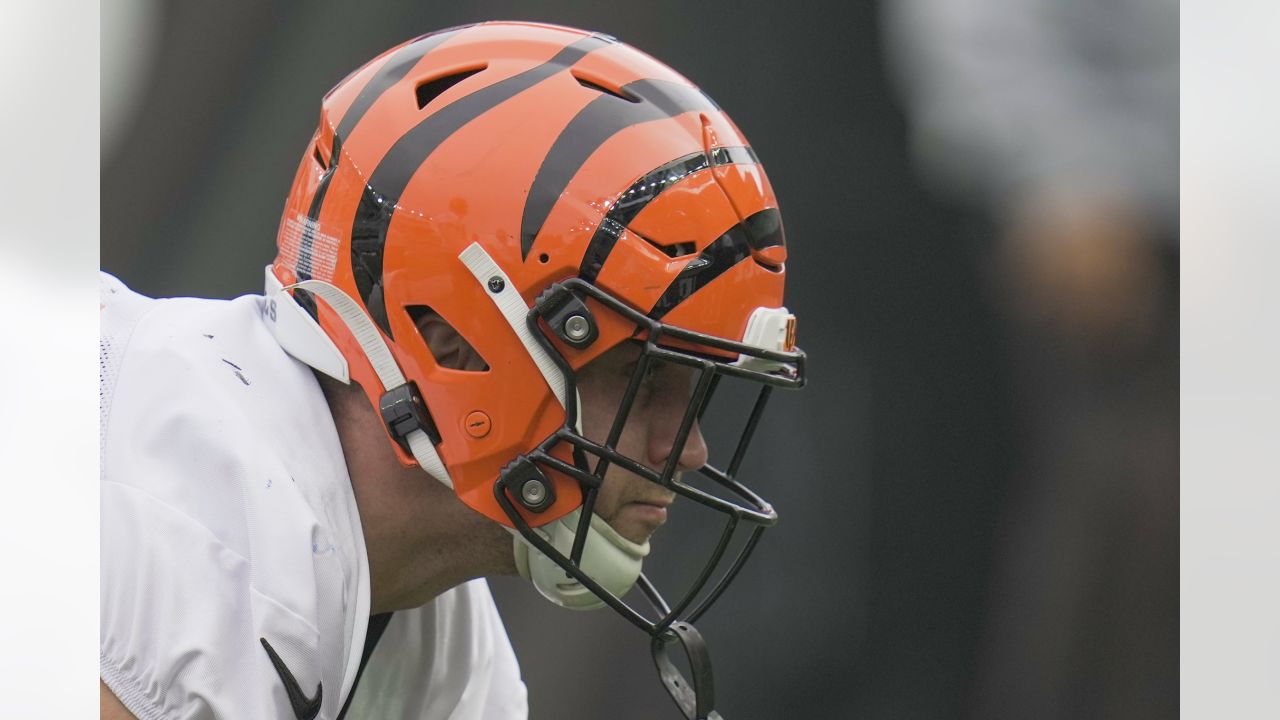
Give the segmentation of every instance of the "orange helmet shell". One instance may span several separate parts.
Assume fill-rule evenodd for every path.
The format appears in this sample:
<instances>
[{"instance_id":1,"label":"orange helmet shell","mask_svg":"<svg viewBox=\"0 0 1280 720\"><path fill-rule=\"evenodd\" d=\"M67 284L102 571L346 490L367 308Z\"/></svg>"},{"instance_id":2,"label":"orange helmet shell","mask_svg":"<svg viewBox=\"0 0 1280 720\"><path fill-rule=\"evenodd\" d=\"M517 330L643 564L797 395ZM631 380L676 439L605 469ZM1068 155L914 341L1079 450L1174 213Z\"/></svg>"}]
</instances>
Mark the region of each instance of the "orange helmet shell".
<instances>
[{"instance_id":1,"label":"orange helmet shell","mask_svg":"<svg viewBox=\"0 0 1280 720\"><path fill-rule=\"evenodd\" d=\"M709 335L740 341L752 310L782 305L785 249L776 198L754 153L731 120L693 84L653 58L609 37L551 25L505 22L480 24L429 34L391 49L347 77L323 98L319 128L302 158L282 216L273 273L284 284L312 278L329 282L360 303L377 325L406 378L416 383L441 436L437 448L464 503L500 523L512 525L494 499L493 483L504 465L564 425L565 412L483 285L458 259L465 248L478 242L505 272L528 306L550 283L577 275L654 319ZM465 371L442 367L433 356L410 313L427 306L447 322L485 359L487 371ZM349 329L326 304L294 291L349 362L350 373L377 408L382 385ZM573 370L637 333L637 326L588 299L598 321L599 338L583 351L553 340ZM555 477L556 501L543 513L522 515L535 527L560 517L582 504L577 482ZM467 426L479 416L488 424L482 433ZM402 463L413 464L413 457L394 445Z\"/></svg>"}]
</instances>

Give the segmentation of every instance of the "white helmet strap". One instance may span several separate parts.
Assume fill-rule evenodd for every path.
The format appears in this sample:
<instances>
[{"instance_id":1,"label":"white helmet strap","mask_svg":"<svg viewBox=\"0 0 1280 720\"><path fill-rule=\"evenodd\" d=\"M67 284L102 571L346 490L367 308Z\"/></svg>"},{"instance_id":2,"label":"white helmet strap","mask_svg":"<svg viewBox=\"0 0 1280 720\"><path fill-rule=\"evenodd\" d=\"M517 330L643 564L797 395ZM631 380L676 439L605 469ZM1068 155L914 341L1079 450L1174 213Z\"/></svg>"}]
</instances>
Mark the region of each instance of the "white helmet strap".
<instances>
[{"instance_id":1,"label":"white helmet strap","mask_svg":"<svg viewBox=\"0 0 1280 720\"><path fill-rule=\"evenodd\" d=\"M268 266L267 273L268 304L275 307L275 331L284 348L300 360L344 382L349 382L346 362L337 365L323 343L306 339L305 331L310 330L327 338L318 324L290 297L287 302L277 302L276 294L293 289L299 289L314 293L326 302L348 328L371 364L385 393L406 384L406 380L380 332L357 302L340 289L330 283L315 279L303 280L288 286L271 287L274 275ZM404 436L411 453L426 473L452 489L452 480L433 443L422 429L414 429ZM336 348L329 339L328 346L336 352ZM297 314L304 316L307 322L302 321ZM288 318L282 325L281 318Z\"/></svg>"},{"instance_id":2,"label":"white helmet strap","mask_svg":"<svg viewBox=\"0 0 1280 720\"><path fill-rule=\"evenodd\" d=\"M306 310L283 291L283 286L273 271L270 264L265 269L265 285L263 314L276 340L287 353L307 365L345 384L350 382L348 364L345 358L335 344Z\"/></svg>"},{"instance_id":3,"label":"white helmet strap","mask_svg":"<svg viewBox=\"0 0 1280 720\"><path fill-rule=\"evenodd\" d=\"M566 382L559 368L547 351L537 340L527 322L529 308L507 275L479 243L472 243L458 256L485 290L533 360L556 398L564 407L567 401ZM584 572L619 598L632 587L640 575L642 562L649 551L648 542L641 545L626 540L598 516L592 515L581 566ZM517 568L522 576L531 581L543 596L561 606L577 609L595 609L603 606L604 602L566 573L558 564L532 545L512 528L513 547ZM581 510L575 510L564 517L534 530L565 556L570 554ZM577 429L581 434L581 397L574 397L578 404Z\"/></svg>"},{"instance_id":4,"label":"white helmet strap","mask_svg":"<svg viewBox=\"0 0 1280 720\"><path fill-rule=\"evenodd\" d=\"M539 344L528 325L526 320L529 309L518 290L505 273L479 243L472 243L458 257L485 290L523 345L562 407L566 406L566 383L559 369L544 347Z\"/></svg>"}]
</instances>

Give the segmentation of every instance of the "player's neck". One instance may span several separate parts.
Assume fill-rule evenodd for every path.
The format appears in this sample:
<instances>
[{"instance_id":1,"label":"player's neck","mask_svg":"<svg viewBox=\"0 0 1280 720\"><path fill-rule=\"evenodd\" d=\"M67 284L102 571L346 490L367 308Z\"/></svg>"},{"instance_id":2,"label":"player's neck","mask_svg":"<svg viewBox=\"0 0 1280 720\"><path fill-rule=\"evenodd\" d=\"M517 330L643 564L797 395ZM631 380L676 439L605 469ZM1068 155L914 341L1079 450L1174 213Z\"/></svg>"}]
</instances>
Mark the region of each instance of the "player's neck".
<instances>
[{"instance_id":1,"label":"player's neck","mask_svg":"<svg viewBox=\"0 0 1280 720\"><path fill-rule=\"evenodd\" d=\"M454 493L418 468L401 466L375 414L361 391L322 382L333 414L357 501L370 568L371 588L371 612L377 613L420 606L453 587L475 577L515 573L509 532L464 505Z\"/></svg>"}]
</instances>

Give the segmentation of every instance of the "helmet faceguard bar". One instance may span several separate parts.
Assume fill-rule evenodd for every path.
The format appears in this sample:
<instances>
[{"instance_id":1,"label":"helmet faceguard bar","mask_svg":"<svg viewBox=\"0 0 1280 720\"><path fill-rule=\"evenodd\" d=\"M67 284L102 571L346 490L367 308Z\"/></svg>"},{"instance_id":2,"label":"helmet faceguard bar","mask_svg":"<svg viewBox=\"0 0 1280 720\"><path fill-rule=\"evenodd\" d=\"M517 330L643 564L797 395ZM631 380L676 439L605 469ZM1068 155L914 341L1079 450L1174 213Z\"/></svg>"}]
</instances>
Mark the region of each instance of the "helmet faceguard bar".
<instances>
[{"instance_id":1,"label":"helmet faceguard bar","mask_svg":"<svg viewBox=\"0 0 1280 720\"><path fill-rule=\"evenodd\" d=\"M525 456L532 463L576 479L584 496L571 550L566 556L530 526L518 509L504 472L494 486L496 501L522 537L618 613L651 636L660 637L678 618L691 623L707 611L735 578L754 549L763 531L777 523L777 515L770 504L735 478L774 387L799 388L805 383L805 354L799 349L784 352L766 349L669 325L638 312L608 293L577 277L550 286L540 297L567 292L590 297L635 324L637 337L644 333L643 345L603 445L586 438L578 429L579 422L577 402L565 402L565 423ZM614 465L725 516L724 527L707 562L679 601L672 606L644 573L636 585L653 609L650 618L605 588L582 569L583 555L598 493L610 465ZM696 381L664 465L659 471L617 451L617 445L650 363L655 360L688 366L696 370ZM724 498L676 478L679 458L695 424L702 417L722 376L754 381L761 386L726 470L707 464L694 471L724 491ZM538 302L530 310L526 318L535 340L545 349L565 378L566 399L577 397L575 371L552 342L544 326L546 303ZM691 351L675 350L658 344L665 338L738 355L734 363ZM722 563L742 520L753 526L744 544L727 565ZM563 443L572 449L572 464L552 454L552 450ZM703 591L722 565L725 569L704 595ZM759 361L754 367L743 359ZM596 458L593 467L587 456Z\"/></svg>"},{"instance_id":2,"label":"helmet faceguard bar","mask_svg":"<svg viewBox=\"0 0 1280 720\"><path fill-rule=\"evenodd\" d=\"M717 371L727 376L751 380L773 386L798 389L804 386L806 379L805 370L806 354L798 348L788 351L776 351L667 324L639 312L607 292L580 278L574 277L551 285L543 294L568 291L587 295L637 325L637 332L646 331L651 345L664 337L737 355L741 358L752 358L778 365L778 369L771 371L756 370L740 364L716 361ZM649 351L651 355L668 361L698 367L701 357L694 353L677 351L654 345ZM536 303L527 316L531 329L538 330L535 334L556 358L560 353L553 348L536 322L543 316ZM569 369L565 360L562 369Z\"/></svg>"}]
</instances>

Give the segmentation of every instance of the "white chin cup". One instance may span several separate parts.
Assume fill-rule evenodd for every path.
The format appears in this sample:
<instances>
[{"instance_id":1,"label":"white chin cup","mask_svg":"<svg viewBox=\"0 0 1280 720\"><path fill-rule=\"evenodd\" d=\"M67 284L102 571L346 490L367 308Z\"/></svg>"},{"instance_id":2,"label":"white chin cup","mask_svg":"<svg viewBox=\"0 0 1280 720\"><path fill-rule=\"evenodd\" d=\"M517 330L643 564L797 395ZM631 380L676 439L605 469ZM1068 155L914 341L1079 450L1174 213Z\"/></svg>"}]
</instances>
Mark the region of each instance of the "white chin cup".
<instances>
[{"instance_id":1,"label":"white chin cup","mask_svg":"<svg viewBox=\"0 0 1280 720\"><path fill-rule=\"evenodd\" d=\"M636 544L619 535L606 521L593 514L584 549L581 567L585 574L614 595L620 597L630 590L640 575L643 560L650 551L650 543ZM585 586L567 574L565 570L519 535L515 533L514 542L515 562L521 576L531 581L541 594L556 605L578 610L590 610L602 607L605 603ZM581 508L558 520L534 530L566 557L570 555Z\"/></svg>"}]
</instances>

